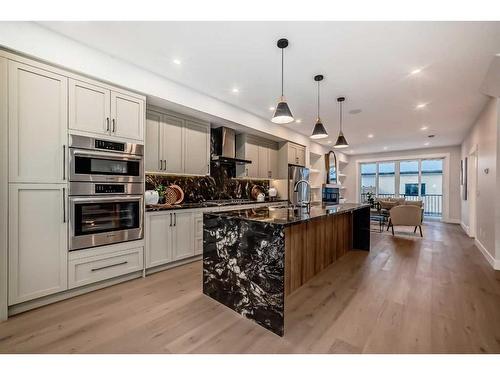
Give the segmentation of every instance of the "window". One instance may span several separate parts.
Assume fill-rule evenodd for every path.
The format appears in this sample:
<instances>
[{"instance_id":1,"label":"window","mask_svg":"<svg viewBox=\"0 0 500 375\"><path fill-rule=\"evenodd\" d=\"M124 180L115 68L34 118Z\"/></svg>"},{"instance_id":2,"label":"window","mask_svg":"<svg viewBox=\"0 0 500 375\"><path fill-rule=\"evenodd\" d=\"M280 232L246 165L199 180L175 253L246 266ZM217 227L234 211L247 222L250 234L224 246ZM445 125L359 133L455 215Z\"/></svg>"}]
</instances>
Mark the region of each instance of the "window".
<instances>
[{"instance_id":1,"label":"window","mask_svg":"<svg viewBox=\"0 0 500 375\"><path fill-rule=\"evenodd\" d=\"M387 161L364 163L360 163L360 201L365 203L367 193L371 193L375 196L380 198L389 197L404 197L408 200L422 200L424 204L424 214L436 216L440 216L442 212L442 199L443 189L442 185L443 173L443 159L417 159L413 160Z\"/></svg>"},{"instance_id":2,"label":"window","mask_svg":"<svg viewBox=\"0 0 500 375\"><path fill-rule=\"evenodd\" d=\"M381 196L386 196L384 195L393 196L395 193L395 168L396 162L387 162L383 163L378 163L378 195Z\"/></svg>"}]
</instances>

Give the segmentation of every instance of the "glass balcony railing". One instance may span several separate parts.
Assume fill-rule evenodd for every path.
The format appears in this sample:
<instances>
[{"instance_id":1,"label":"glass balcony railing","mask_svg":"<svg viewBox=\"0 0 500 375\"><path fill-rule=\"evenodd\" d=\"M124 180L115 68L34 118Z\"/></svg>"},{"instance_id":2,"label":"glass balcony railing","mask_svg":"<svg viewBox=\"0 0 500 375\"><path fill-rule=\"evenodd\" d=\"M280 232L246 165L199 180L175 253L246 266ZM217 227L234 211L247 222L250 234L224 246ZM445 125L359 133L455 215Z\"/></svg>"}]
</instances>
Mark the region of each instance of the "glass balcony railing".
<instances>
[{"instance_id":1,"label":"glass balcony railing","mask_svg":"<svg viewBox=\"0 0 500 375\"><path fill-rule=\"evenodd\" d=\"M423 200L424 214L425 216L440 217L442 216L442 194L426 194L421 196L400 194L398 197L404 198L407 200ZM375 198L392 198L396 197L396 194L378 194ZM366 193L362 193L361 196L361 202L367 202Z\"/></svg>"}]
</instances>

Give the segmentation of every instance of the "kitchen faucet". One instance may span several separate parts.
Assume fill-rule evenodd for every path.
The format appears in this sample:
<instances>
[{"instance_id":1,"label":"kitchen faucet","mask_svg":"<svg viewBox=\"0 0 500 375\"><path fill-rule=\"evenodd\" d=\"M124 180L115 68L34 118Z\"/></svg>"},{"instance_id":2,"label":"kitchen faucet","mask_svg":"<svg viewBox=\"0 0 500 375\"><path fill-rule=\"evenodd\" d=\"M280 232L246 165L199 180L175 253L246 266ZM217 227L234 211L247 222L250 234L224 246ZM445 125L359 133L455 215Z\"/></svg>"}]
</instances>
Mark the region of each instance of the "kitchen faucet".
<instances>
[{"instance_id":1,"label":"kitchen faucet","mask_svg":"<svg viewBox=\"0 0 500 375\"><path fill-rule=\"evenodd\" d=\"M310 211L310 207L311 203L310 204L311 198L311 189L310 184L308 180L303 179L296 182L294 188L294 192L298 192L298 187L301 183L305 183L309 188L308 191L308 200L306 201L299 201L298 203L300 207L306 207L308 211Z\"/></svg>"}]
</instances>

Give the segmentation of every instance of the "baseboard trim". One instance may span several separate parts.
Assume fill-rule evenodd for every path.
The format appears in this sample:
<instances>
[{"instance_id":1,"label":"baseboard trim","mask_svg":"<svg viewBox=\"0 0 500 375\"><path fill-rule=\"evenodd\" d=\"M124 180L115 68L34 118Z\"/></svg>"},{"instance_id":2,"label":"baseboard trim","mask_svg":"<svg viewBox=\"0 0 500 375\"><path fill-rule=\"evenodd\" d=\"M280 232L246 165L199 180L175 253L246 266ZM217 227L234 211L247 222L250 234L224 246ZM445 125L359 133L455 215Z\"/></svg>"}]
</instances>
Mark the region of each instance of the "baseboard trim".
<instances>
[{"instance_id":1,"label":"baseboard trim","mask_svg":"<svg viewBox=\"0 0 500 375\"><path fill-rule=\"evenodd\" d=\"M145 272L146 276L154 273L159 272L173 268L186 264L194 262L202 259L202 254L201 254L185 259L184 259L170 263L168 263L150 268L146 268Z\"/></svg>"},{"instance_id":2,"label":"baseboard trim","mask_svg":"<svg viewBox=\"0 0 500 375\"><path fill-rule=\"evenodd\" d=\"M443 218L445 217L441 218L441 222L445 223L454 224L461 224L461 221L458 219Z\"/></svg>"},{"instance_id":3,"label":"baseboard trim","mask_svg":"<svg viewBox=\"0 0 500 375\"><path fill-rule=\"evenodd\" d=\"M67 299L84 294L134 279L139 278L143 276L143 270L120 276L107 280L72 289L55 294L33 300L10 306L8 312L9 317L23 312L47 305Z\"/></svg>"},{"instance_id":4,"label":"baseboard trim","mask_svg":"<svg viewBox=\"0 0 500 375\"><path fill-rule=\"evenodd\" d=\"M482 243L476 238L474 242L476 246L480 251L494 270L500 270L500 260L496 260L486 249Z\"/></svg>"},{"instance_id":5,"label":"baseboard trim","mask_svg":"<svg viewBox=\"0 0 500 375\"><path fill-rule=\"evenodd\" d=\"M471 234L470 236L469 226L466 225L462 222L460 222L460 226L461 226L463 230L467 235L468 236L472 238Z\"/></svg>"}]
</instances>

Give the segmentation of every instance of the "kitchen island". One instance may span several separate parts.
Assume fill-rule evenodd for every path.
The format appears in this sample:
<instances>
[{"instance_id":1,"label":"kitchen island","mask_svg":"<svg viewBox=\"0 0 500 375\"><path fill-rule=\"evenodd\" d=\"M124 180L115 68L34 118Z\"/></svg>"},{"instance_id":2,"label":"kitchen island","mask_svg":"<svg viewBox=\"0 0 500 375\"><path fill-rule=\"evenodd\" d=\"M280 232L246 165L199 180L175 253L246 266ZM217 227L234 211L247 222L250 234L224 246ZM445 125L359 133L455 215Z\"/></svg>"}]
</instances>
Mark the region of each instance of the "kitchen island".
<instances>
[{"instance_id":1,"label":"kitchen island","mask_svg":"<svg viewBox=\"0 0 500 375\"><path fill-rule=\"evenodd\" d=\"M285 303L287 297L321 271L351 250L370 250L370 233L369 204L341 204L332 206L312 206L310 210L287 207L273 207L210 213L204 215L203 226L203 293L277 334L283 337L285 328Z\"/></svg>"}]
</instances>

